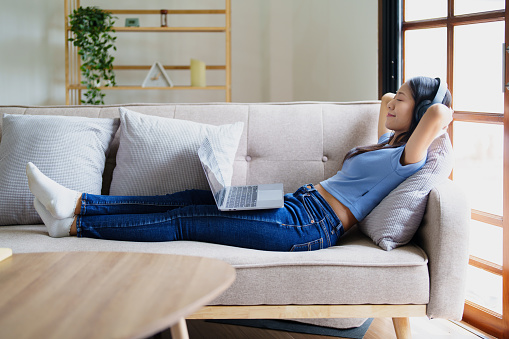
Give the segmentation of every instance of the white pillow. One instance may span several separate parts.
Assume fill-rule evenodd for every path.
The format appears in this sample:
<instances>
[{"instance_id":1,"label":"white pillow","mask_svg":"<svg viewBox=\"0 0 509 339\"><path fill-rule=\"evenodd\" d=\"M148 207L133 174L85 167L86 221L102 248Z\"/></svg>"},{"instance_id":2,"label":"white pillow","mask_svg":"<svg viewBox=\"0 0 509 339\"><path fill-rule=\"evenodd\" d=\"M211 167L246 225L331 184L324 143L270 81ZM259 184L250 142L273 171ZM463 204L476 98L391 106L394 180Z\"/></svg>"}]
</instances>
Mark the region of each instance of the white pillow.
<instances>
[{"instance_id":1,"label":"white pillow","mask_svg":"<svg viewBox=\"0 0 509 339\"><path fill-rule=\"evenodd\" d=\"M231 185L231 180L233 173L233 163L243 129L243 122L217 126L182 120L145 115L120 107L120 143L116 158L116 165L113 174L110 191L110 195L163 195L189 189L210 189L198 158L197 151L203 140L208 137L218 158L226 185Z\"/></svg>"},{"instance_id":2,"label":"white pillow","mask_svg":"<svg viewBox=\"0 0 509 339\"><path fill-rule=\"evenodd\" d=\"M18 115L4 114L3 119L2 137L0 145L0 225L29 224L41 223L41 219L33 206L33 196L29 190L25 167L28 162L32 162L47 176L68 188L79 191L100 194L102 185L102 176L105 164L106 153L117 129L119 123L118 119L111 119L41 115Z\"/></svg>"},{"instance_id":3,"label":"white pillow","mask_svg":"<svg viewBox=\"0 0 509 339\"><path fill-rule=\"evenodd\" d=\"M448 134L444 133L433 141L428 150L427 160L423 168L408 178L397 187L374 208L358 225L359 229L373 240L375 244L388 251L407 243L412 239L422 220L427 203L429 193L434 186L447 179L453 168L454 160L452 146Z\"/></svg>"}]
</instances>

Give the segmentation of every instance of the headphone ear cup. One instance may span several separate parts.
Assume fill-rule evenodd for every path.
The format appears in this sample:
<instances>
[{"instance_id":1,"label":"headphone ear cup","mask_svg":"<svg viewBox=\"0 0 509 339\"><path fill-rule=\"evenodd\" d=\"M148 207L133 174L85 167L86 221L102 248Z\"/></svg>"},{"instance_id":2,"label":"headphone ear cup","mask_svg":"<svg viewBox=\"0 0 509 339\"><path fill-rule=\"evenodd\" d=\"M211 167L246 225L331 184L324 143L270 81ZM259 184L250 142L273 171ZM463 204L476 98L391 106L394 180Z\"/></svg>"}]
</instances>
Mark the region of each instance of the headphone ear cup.
<instances>
[{"instance_id":1,"label":"headphone ear cup","mask_svg":"<svg viewBox=\"0 0 509 339\"><path fill-rule=\"evenodd\" d=\"M420 121L420 120L432 103L430 100L423 100L415 109L415 115L416 121Z\"/></svg>"}]
</instances>

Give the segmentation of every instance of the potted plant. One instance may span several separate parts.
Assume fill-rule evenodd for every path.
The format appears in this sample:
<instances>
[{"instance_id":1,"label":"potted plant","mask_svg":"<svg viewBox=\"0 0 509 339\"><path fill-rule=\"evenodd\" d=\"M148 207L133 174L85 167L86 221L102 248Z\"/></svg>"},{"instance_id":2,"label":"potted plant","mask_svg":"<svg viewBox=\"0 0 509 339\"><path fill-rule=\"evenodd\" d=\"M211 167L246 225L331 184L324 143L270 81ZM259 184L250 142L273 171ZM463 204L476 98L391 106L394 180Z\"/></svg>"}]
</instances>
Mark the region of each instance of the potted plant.
<instances>
[{"instance_id":1,"label":"potted plant","mask_svg":"<svg viewBox=\"0 0 509 339\"><path fill-rule=\"evenodd\" d=\"M103 99L105 95L100 89L101 84L105 86L116 86L115 75L113 71L113 63L114 57L110 55L109 51L112 47L116 51L114 44L116 37L112 36L115 17L111 13L103 11L97 7L80 7L69 14L71 30L75 35L69 39L77 48L82 61L81 70L83 78L82 84L86 86L87 90L85 93L86 100L81 100L82 103L89 104L104 104Z\"/></svg>"}]
</instances>

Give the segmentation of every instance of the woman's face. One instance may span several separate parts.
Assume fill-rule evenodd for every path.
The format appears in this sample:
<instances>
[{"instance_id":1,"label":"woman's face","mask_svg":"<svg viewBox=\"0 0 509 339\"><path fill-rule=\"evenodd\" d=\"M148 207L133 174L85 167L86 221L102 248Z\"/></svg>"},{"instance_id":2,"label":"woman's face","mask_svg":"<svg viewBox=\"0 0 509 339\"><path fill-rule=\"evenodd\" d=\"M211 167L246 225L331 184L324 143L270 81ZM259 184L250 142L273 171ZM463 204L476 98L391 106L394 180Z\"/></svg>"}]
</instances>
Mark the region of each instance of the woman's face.
<instances>
[{"instance_id":1,"label":"woman's face","mask_svg":"<svg viewBox=\"0 0 509 339\"><path fill-rule=\"evenodd\" d=\"M394 131L396 135L408 131L410 127L412 119L415 104L410 87L406 82L400 88L393 99L387 104L388 110L387 118L385 124L386 128Z\"/></svg>"}]
</instances>

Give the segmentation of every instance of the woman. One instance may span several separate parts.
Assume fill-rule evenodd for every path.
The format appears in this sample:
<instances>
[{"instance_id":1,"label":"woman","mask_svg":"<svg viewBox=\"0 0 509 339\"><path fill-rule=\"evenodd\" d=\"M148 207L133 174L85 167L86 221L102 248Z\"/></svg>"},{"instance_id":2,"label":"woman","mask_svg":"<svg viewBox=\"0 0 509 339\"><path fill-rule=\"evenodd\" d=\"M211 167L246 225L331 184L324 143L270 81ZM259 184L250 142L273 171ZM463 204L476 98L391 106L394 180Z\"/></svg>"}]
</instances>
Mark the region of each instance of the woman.
<instances>
[{"instance_id":1,"label":"woman","mask_svg":"<svg viewBox=\"0 0 509 339\"><path fill-rule=\"evenodd\" d=\"M191 190L163 196L143 197L101 196L72 191L47 178L31 162L27 166L27 173L30 189L35 196L34 205L48 229L50 236L56 237L72 235L97 238L132 241L151 241L194 240L262 250L283 251L315 250L335 245L338 239L355 224L366 216L388 193L424 165L428 147L440 131L446 128L452 120L451 95L439 79L416 77L403 84L396 94L386 94L382 99L379 124L379 144L355 148L346 155L342 170L332 177L315 186L306 184L292 194L286 194L284 207L279 209L248 211L222 212L218 210L209 191ZM440 102L426 109L420 106L436 99Z\"/></svg>"}]
</instances>

